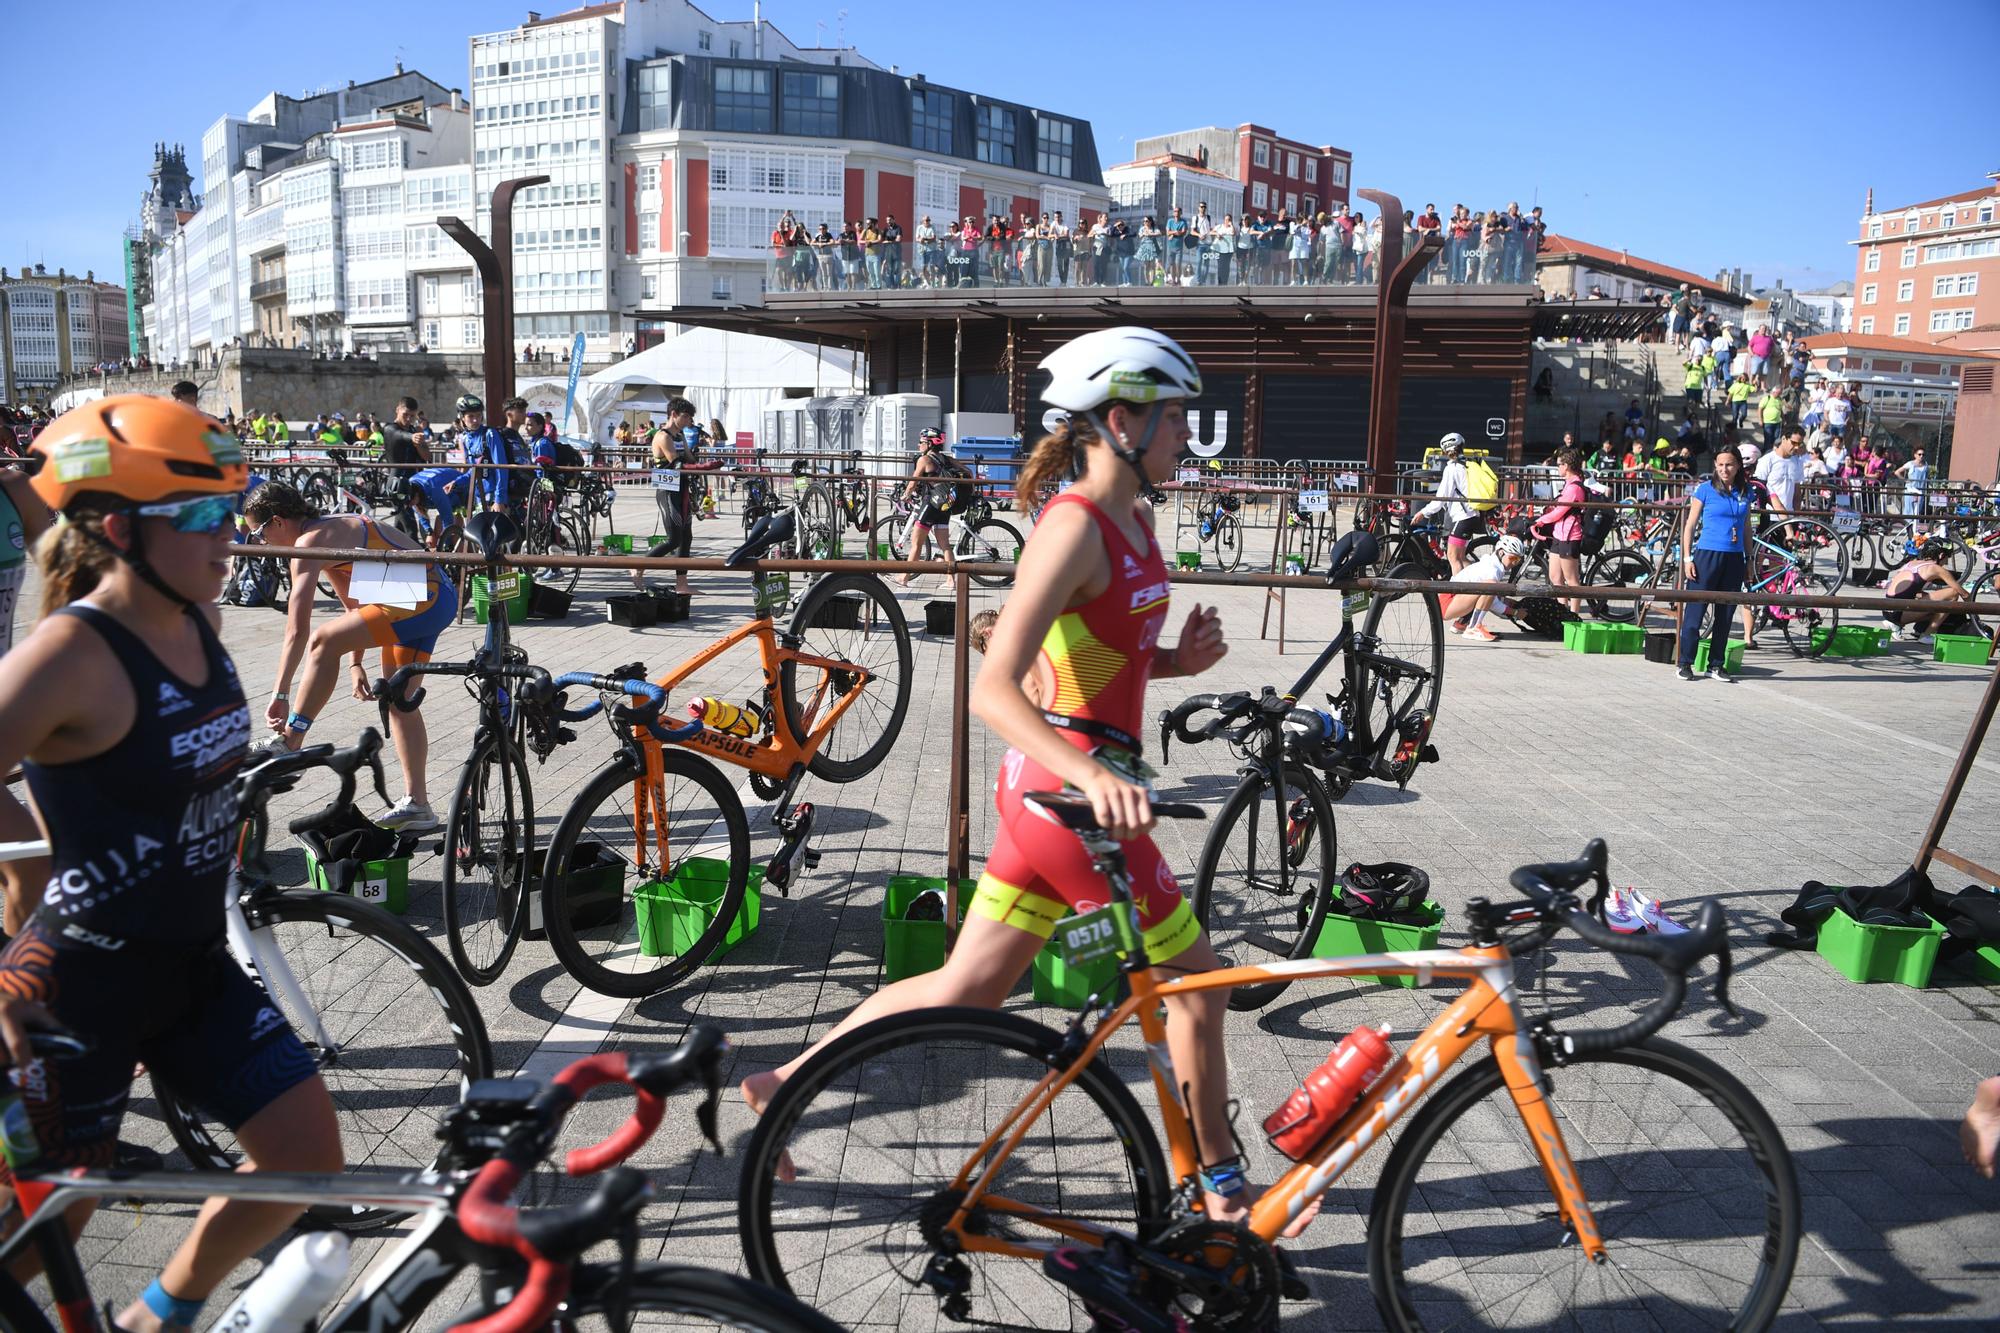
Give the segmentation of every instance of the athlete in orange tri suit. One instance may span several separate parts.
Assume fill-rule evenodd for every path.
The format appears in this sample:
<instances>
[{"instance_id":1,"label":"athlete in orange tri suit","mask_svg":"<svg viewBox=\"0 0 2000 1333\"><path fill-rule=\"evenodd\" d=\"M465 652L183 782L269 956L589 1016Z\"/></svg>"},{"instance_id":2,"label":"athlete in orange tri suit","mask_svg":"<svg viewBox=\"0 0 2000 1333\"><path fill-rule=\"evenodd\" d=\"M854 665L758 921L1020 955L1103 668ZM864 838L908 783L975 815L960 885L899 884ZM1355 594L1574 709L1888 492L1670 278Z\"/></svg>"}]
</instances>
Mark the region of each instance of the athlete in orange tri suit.
<instances>
[{"instance_id":1,"label":"athlete in orange tri suit","mask_svg":"<svg viewBox=\"0 0 2000 1333\"><path fill-rule=\"evenodd\" d=\"M362 605L350 594L353 562L294 559L287 629L266 721L292 750L304 743L308 729L332 695L340 657L350 653L354 698L372 699L372 683L362 662L365 649L372 644L382 649L382 671L385 676L402 666L428 661L442 631L451 624L458 610L457 592L437 564L424 566L424 593L414 606ZM360 515L320 516L294 487L272 481L254 491L244 506L254 539L276 546L380 550L421 550L415 539ZM415 833L438 826L426 796L427 734L420 711L388 713L406 796L377 823ZM346 611L341 615L313 629L311 589L324 571ZM296 701L291 698L291 680L303 657L306 666Z\"/></svg>"},{"instance_id":2,"label":"athlete in orange tri suit","mask_svg":"<svg viewBox=\"0 0 2000 1333\"><path fill-rule=\"evenodd\" d=\"M1227 652L1216 611L1196 605L1186 616L1175 647L1158 642L1167 618L1168 578L1142 494L1170 476L1189 437L1184 402L1202 391L1198 367L1174 341L1145 329L1119 328L1084 334L1043 360L1052 381L1042 397L1071 416L1038 445L1021 474L1017 495L1025 510L1066 481L1068 490L1048 504L1022 554L1014 585L991 636L971 700L973 709L1009 746L995 792L1001 827L957 943L942 969L887 986L856 1008L814 1047L775 1071L754 1075L741 1084L746 1101L757 1110L819 1047L872 1020L937 1005L999 1006L1067 912L1102 905L1108 890L1075 836L1019 799L1024 792L1071 787L1089 798L1098 823L1123 845L1152 962L1171 971L1205 971L1221 965L1148 833L1153 819L1138 735L1150 677L1199 675ZM1168 1041L1176 1079L1189 1087L1191 1114L1203 1152L1204 1205L1212 1218L1240 1215L1254 1196L1231 1149L1223 1029L1225 991L1168 999ZM1032 672L1049 690L1038 707L1021 688Z\"/></svg>"}]
</instances>

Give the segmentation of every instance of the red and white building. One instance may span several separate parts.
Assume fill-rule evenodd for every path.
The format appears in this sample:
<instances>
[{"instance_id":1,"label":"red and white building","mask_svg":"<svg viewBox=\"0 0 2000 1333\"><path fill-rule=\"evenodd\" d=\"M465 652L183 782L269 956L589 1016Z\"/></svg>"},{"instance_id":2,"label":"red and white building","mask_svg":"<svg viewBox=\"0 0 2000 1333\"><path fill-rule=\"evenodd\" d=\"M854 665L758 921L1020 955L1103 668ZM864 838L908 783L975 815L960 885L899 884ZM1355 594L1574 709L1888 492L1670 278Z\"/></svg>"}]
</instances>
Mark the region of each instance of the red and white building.
<instances>
[{"instance_id":1,"label":"red and white building","mask_svg":"<svg viewBox=\"0 0 2000 1333\"><path fill-rule=\"evenodd\" d=\"M1854 331L1858 334L1946 342L1958 346L2000 347L2000 215L2000 173L1993 174L1987 186L1904 206L1876 210L1870 190L1856 241Z\"/></svg>"},{"instance_id":2,"label":"red and white building","mask_svg":"<svg viewBox=\"0 0 2000 1333\"><path fill-rule=\"evenodd\" d=\"M1742 325L1748 302L1747 295L1723 283L1680 268L1551 232L1545 235L1536 262L1536 282L1548 299L1605 299L1631 302L1655 299L1659 294L1676 292L1684 284L1699 295L1703 305L1716 311L1724 319Z\"/></svg>"},{"instance_id":3,"label":"red and white building","mask_svg":"<svg viewBox=\"0 0 2000 1333\"><path fill-rule=\"evenodd\" d=\"M1219 223L1225 216L1239 215L1242 193L1240 181L1202 166L1192 159L1173 154L1162 154L1104 169L1103 177L1114 215L1125 217L1135 226L1145 216L1154 216L1162 225L1178 206L1187 220L1197 219L1204 204L1211 221Z\"/></svg>"},{"instance_id":4,"label":"red and white building","mask_svg":"<svg viewBox=\"0 0 2000 1333\"><path fill-rule=\"evenodd\" d=\"M1169 154L1192 161L1195 166L1223 174L1241 184L1238 213L1285 210L1294 215L1333 211L1336 205L1351 203L1352 154L1348 150L1284 138L1264 126L1245 124L1233 128L1209 127L1140 139L1133 145L1136 162Z\"/></svg>"},{"instance_id":5,"label":"red and white building","mask_svg":"<svg viewBox=\"0 0 2000 1333\"><path fill-rule=\"evenodd\" d=\"M1961 387L1983 394L1992 392L1995 356L1921 339L1859 333L1826 333L1804 339L1813 356L1809 378L1848 385L1859 393L1868 410L1871 430L1895 434L1902 443L1939 450L1944 426L1958 413ZM1994 485L1996 451L2000 451L2000 440L1969 438L1960 430L1945 457L1949 477Z\"/></svg>"}]
</instances>

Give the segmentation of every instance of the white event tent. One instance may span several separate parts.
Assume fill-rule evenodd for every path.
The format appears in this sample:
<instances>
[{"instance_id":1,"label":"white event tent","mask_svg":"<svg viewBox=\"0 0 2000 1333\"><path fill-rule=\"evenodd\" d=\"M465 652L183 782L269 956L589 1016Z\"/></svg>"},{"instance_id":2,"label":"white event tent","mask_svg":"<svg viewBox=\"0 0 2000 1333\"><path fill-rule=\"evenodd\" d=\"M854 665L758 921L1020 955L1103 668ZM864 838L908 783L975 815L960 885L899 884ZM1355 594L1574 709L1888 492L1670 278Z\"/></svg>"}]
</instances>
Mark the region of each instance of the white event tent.
<instances>
[{"instance_id":1,"label":"white event tent","mask_svg":"<svg viewBox=\"0 0 2000 1333\"><path fill-rule=\"evenodd\" d=\"M867 390L866 358L859 352L714 329L694 328L585 378L578 387L578 411L591 437L602 438L619 413L633 411L664 415L667 397L679 392L694 402L699 420L720 419L731 429L756 429L766 406L788 398Z\"/></svg>"}]
</instances>

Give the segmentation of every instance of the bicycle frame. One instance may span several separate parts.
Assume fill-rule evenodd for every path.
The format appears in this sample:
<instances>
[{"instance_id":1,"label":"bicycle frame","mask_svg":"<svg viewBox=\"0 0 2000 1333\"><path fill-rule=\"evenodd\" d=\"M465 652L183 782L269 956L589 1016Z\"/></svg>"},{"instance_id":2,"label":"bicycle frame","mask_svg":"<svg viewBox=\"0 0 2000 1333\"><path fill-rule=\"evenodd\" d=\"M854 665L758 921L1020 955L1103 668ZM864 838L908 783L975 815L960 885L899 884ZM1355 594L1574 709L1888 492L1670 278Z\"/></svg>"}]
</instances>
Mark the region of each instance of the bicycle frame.
<instances>
[{"instance_id":1,"label":"bicycle frame","mask_svg":"<svg viewBox=\"0 0 2000 1333\"><path fill-rule=\"evenodd\" d=\"M1271 1243L1459 1059L1482 1041L1489 1043L1563 1217L1593 1262L1606 1252L1561 1133L1544 1097L1541 1065L1516 1003L1511 956L1503 944L1487 948L1415 951L1249 965L1155 981L1151 966L1126 968L1131 994L1105 1015L1075 1058L1044 1076L973 1152L951 1186L965 1195L946 1227L967 1251L1036 1259L1064 1241L1102 1245L1114 1232L989 1192L1008 1158L1050 1106L1125 1024L1137 1018L1166 1132L1172 1168L1178 1181L1191 1181L1199 1169L1194 1133L1165 1059L1166 1027L1159 1003L1177 996L1264 982L1369 974L1463 979L1467 987L1410 1045L1313 1150L1278 1178L1249 1209L1248 1226ZM981 1233L970 1221L975 1206L1046 1225L1056 1238L1045 1244L1016 1243Z\"/></svg>"},{"instance_id":2,"label":"bicycle frame","mask_svg":"<svg viewBox=\"0 0 2000 1333\"><path fill-rule=\"evenodd\" d=\"M768 615L760 615L732 630L654 681L670 693L695 672L750 638L756 640L767 695L774 696L781 690L780 671L786 662L817 668L821 675L804 710L812 725L804 738L793 732L784 710L773 698L771 735L760 743L705 728L682 744L779 782L788 779L795 767L810 763L834 726L875 677L858 665L811 655L785 643ZM835 671L857 677L855 683L820 717ZM646 732L636 738L649 755L663 743ZM657 776L658 764L648 763L648 772Z\"/></svg>"}]
</instances>

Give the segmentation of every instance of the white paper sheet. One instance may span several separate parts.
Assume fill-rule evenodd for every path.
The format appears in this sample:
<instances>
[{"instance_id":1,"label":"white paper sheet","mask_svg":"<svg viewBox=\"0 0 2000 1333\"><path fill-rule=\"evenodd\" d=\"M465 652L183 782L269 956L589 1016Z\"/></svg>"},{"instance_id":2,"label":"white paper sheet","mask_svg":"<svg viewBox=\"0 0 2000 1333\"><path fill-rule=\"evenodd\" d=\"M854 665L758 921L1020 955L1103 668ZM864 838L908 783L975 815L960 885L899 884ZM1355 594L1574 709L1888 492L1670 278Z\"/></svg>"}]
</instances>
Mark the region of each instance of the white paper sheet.
<instances>
[{"instance_id":1,"label":"white paper sheet","mask_svg":"<svg viewBox=\"0 0 2000 1333\"><path fill-rule=\"evenodd\" d=\"M349 595L360 605L377 605L401 609L414 609L428 598L428 568L423 564L356 561L349 582Z\"/></svg>"}]
</instances>

